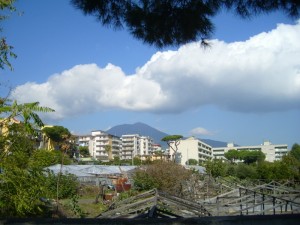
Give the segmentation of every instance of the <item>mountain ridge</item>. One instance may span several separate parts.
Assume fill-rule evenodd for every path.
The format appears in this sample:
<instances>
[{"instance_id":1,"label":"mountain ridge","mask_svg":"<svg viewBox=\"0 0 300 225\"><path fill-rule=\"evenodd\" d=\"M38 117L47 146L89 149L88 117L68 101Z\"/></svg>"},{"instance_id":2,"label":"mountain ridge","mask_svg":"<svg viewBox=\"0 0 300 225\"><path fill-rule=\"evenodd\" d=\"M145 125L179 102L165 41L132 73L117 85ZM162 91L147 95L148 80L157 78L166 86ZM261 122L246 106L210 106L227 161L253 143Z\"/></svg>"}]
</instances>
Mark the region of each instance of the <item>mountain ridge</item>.
<instances>
[{"instance_id":1,"label":"mountain ridge","mask_svg":"<svg viewBox=\"0 0 300 225\"><path fill-rule=\"evenodd\" d=\"M155 144L160 144L163 148L167 148L167 143L160 140L164 137L170 135L168 134L141 122L135 122L137 123L129 124L125 124L117 125L107 130L106 132L113 135L121 137L122 135L129 134L137 134L141 136L147 136L151 137L154 141ZM220 141L208 139L205 139L199 138L200 140L209 145L213 147L225 147L227 146L227 142Z\"/></svg>"}]
</instances>

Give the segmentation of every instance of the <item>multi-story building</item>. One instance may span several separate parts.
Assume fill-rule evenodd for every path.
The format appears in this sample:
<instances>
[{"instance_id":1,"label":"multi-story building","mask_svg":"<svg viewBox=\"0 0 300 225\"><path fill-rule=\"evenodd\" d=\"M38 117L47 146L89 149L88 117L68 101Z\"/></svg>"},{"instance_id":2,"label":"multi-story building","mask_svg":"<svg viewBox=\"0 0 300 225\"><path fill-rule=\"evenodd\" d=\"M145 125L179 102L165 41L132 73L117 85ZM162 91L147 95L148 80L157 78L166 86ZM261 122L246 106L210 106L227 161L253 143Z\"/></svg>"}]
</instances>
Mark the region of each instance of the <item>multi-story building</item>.
<instances>
[{"instance_id":1,"label":"multi-story building","mask_svg":"<svg viewBox=\"0 0 300 225\"><path fill-rule=\"evenodd\" d=\"M140 147L139 146L139 135L137 134L130 134L126 135L122 135L121 137L122 143L122 148L121 159L132 159L138 152Z\"/></svg>"},{"instance_id":2,"label":"multi-story building","mask_svg":"<svg viewBox=\"0 0 300 225\"><path fill-rule=\"evenodd\" d=\"M148 156L152 154L153 152L153 139L149 138L151 137L145 136L141 136L139 140L140 142L140 148L139 155L144 156Z\"/></svg>"},{"instance_id":3,"label":"multi-story building","mask_svg":"<svg viewBox=\"0 0 300 225\"><path fill-rule=\"evenodd\" d=\"M81 135L80 137L79 135L77 141L79 146L88 147L89 147L90 141L92 140L92 136L90 135Z\"/></svg>"},{"instance_id":4,"label":"multi-story building","mask_svg":"<svg viewBox=\"0 0 300 225\"><path fill-rule=\"evenodd\" d=\"M156 152L161 152L162 150L162 146L159 144L153 144L152 146L154 154Z\"/></svg>"},{"instance_id":5,"label":"multi-story building","mask_svg":"<svg viewBox=\"0 0 300 225\"><path fill-rule=\"evenodd\" d=\"M254 150L262 151L266 156L265 160L271 162L282 159L282 157L288 153L288 145L286 144L279 144L275 145L268 141L263 141L265 142L261 145L251 146L236 146L232 143L228 143L226 147L222 147L214 148L212 149L213 153L213 157L219 159L225 159L224 154L230 150L233 149L240 151L245 150L255 151Z\"/></svg>"},{"instance_id":6,"label":"multi-story building","mask_svg":"<svg viewBox=\"0 0 300 225\"><path fill-rule=\"evenodd\" d=\"M131 159L135 157L136 156L138 156L142 158L150 155L153 151L153 141L150 137L142 136L141 136L137 134L129 134L125 135L122 135L121 140L122 138L122 154L121 159Z\"/></svg>"},{"instance_id":7,"label":"multi-story building","mask_svg":"<svg viewBox=\"0 0 300 225\"><path fill-rule=\"evenodd\" d=\"M183 165L187 165L190 158L191 159L195 159L200 163L211 159L212 157L212 147L209 145L194 137L188 137L190 138L180 140L180 141L177 147L177 153L175 157L175 161ZM174 152L172 148L169 149L169 155L170 153L172 159ZM175 148L175 144L171 143L171 147Z\"/></svg>"},{"instance_id":8,"label":"multi-story building","mask_svg":"<svg viewBox=\"0 0 300 225\"><path fill-rule=\"evenodd\" d=\"M120 156L121 148L121 140L119 137L112 135L100 130L96 130L91 132L91 135L86 135L78 136L78 144L81 146L88 146L90 155L94 158L105 160L110 160L114 158L116 156Z\"/></svg>"}]
</instances>

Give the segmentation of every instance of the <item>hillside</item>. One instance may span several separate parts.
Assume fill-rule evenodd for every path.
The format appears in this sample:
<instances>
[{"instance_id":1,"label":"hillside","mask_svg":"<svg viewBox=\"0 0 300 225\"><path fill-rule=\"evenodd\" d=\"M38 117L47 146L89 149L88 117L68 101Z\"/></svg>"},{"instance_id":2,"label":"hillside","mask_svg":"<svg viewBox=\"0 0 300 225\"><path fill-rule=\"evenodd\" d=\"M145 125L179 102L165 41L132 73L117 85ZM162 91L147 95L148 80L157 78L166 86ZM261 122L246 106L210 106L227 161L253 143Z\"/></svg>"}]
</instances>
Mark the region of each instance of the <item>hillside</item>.
<instances>
[{"instance_id":1,"label":"hillside","mask_svg":"<svg viewBox=\"0 0 300 225\"><path fill-rule=\"evenodd\" d=\"M162 147L167 147L166 143L161 141L161 139L169 134L165 133L154 128L146 124L139 122L132 124L124 124L115 126L108 130L106 132L116 136L120 137L125 134L138 134L142 136L148 136L152 138L153 138L155 144L156 143L162 145ZM227 142L218 141L209 139L199 139L201 140L207 144L213 147L223 147L227 146Z\"/></svg>"},{"instance_id":2,"label":"hillside","mask_svg":"<svg viewBox=\"0 0 300 225\"><path fill-rule=\"evenodd\" d=\"M227 142L219 141L208 139L203 139L199 138L200 140L209 145L216 148L219 147L225 147L227 146Z\"/></svg>"},{"instance_id":3,"label":"hillside","mask_svg":"<svg viewBox=\"0 0 300 225\"><path fill-rule=\"evenodd\" d=\"M161 141L162 138L169 135L156 129L146 124L138 122L138 123L131 124L127 124L119 125L115 126L108 130L106 132L116 136L118 136L120 137L125 134L138 134L142 136L147 136L151 137L154 141L154 143L160 144L165 147L166 143Z\"/></svg>"}]
</instances>

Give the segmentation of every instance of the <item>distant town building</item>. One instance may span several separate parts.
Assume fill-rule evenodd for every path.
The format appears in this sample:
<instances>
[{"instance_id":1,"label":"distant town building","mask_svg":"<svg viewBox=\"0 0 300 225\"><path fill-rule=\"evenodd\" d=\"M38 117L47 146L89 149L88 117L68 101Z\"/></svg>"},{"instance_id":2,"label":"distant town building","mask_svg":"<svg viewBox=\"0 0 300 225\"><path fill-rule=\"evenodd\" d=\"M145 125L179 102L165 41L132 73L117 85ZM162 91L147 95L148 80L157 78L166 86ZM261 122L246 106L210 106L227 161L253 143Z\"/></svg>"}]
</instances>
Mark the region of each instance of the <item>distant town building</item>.
<instances>
[{"instance_id":1,"label":"distant town building","mask_svg":"<svg viewBox=\"0 0 300 225\"><path fill-rule=\"evenodd\" d=\"M153 139L149 137L143 136L138 135L140 134L127 134L121 136L122 144L122 150L121 159L132 159L136 156L143 158L152 154L153 150Z\"/></svg>"},{"instance_id":2,"label":"distant town building","mask_svg":"<svg viewBox=\"0 0 300 225\"><path fill-rule=\"evenodd\" d=\"M213 157L219 159L225 159L224 154L230 150L233 149L240 151L245 150L253 151L257 150L262 151L265 155L266 156L265 161L273 162L277 160L281 160L283 156L287 154L288 152L288 145L286 144L279 144L275 145L268 141L263 141L265 142L261 145L249 146L236 146L232 143L228 143L226 147L222 147L214 148L212 149L213 153Z\"/></svg>"},{"instance_id":3,"label":"distant town building","mask_svg":"<svg viewBox=\"0 0 300 225\"><path fill-rule=\"evenodd\" d=\"M152 145L153 153L157 152L162 151L162 146L159 144L154 144Z\"/></svg>"},{"instance_id":4,"label":"distant town building","mask_svg":"<svg viewBox=\"0 0 300 225\"><path fill-rule=\"evenodd\" d=\"M140 148L139 155L142 156L147 156L152 154L153 152L153 139L151 137L147 136L141 136L140 139Z\"/></svg>"},{"instance_id":5,"label":"distant town building","mask_svg":"<svg viewBox=\"0 0 300 225\"><path fill-rule=\"evenodd\" d=\"M180 140L180 142L178 146L177 154L175 156L175 161L180 164L184 165L188 165L189 158L190 159L194 159L198 161L200 163L212 159L212 147L209 145L194 137L188 137L190 138ZM170 147L169 149L169 153L171 157L174 155L174 151ZM175 144L171 144L172 147L175 148Z\"/></svg>"},{"instance_id":6,"label":"distant town building","mask_svg":"<svg viewBox=\"0 0 300 225\"><path fill-rule=\"evenodd\" d=\"M119 137L112 135L100 130L96 130L91 132L91 135L86 135L78 136L78 142L79 146L86 146L89 148L89 152L92 157L95 158L103 160L110 160L114 158L116 156L120 156L121 148L121 141L120 137Z\"/></svg>"},{"instance_id":7,"label":"distant town building","mask_svg":"<svg viewBox=\"0 0 300 225\"><path fill-rule=\"evenodd\" d=\"M76 138L78 138L77 142L79 146L85 147L89 147L90 141L92 140L92 136L90 135L81 135Z\"/></svg>"}]
</instances>

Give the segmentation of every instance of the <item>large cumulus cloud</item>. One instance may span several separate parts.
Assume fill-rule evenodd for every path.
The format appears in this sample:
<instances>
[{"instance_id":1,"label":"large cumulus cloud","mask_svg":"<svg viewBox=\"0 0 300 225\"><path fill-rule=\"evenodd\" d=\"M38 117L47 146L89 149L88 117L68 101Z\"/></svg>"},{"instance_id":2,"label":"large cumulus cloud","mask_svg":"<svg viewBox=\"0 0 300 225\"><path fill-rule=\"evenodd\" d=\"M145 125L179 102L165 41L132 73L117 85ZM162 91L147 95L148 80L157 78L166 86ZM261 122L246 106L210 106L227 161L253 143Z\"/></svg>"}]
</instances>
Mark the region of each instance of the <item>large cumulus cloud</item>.
<instances>
[{"instance_id":1,"label":"large cumulus cloud","mask_svg":"<svg viewBox=\"0 0 300 225\"><path fill-rule=\"evenodd\" d=\"M279 24L276 29L269 32L259 34L244 42L227 43L217 40L211 40L211 47L205 49L198 43L187 44L175 51L158 52L144 65L137 69L135 74L127 75L117 66L108 64L105 68L101 68L94 64L79 65L57 74L50 76L46 82L39 84L31 82L18 86L13 93L12 97L22 102L38 101L42 104L55 109L54 117L60 118L109 109L121 109L137 111L145 111L157 113L175 113L193 108L197 108L207 104L216 105L224 109L241 112L263 112L296 109L300 109L300 22L294 25Z\"/></svg>"}]
</instances>

